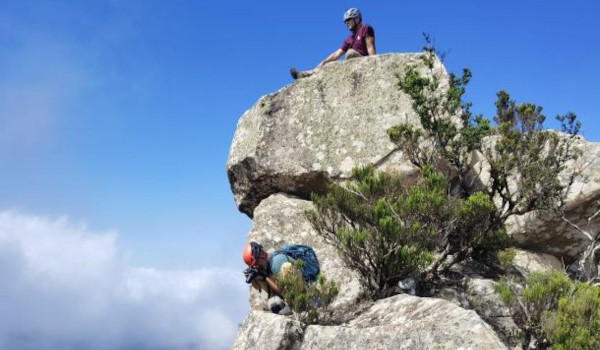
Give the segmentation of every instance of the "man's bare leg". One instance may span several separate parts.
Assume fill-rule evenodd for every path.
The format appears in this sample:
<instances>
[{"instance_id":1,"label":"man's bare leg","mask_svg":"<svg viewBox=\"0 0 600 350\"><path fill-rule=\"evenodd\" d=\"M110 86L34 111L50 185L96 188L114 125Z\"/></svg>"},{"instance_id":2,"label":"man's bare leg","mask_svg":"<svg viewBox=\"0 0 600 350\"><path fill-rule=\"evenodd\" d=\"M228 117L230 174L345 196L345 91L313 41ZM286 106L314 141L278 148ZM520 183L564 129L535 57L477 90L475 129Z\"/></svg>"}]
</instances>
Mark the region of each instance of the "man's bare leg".
<instances>
[{"instance_id":1,"label":"man's bare leg","mask_svg":"<svg viewBox=\"0 0 600 350\"><path fill-rule=\"evenodd\" d=\"M290 68L290 73L293 78L295 80L308 77L314 74L318 69L309 70L303 71L298 71L295 67L291 67L293 68ZM365 57L362 55L357 51L353 49L349 49L346 53L345 56L345 60L361 57Z\"/></svg>"},{"instance_id":2,"label":"man's bare leg","mask_svg":"<svg viewBox=\"0 0 600 350\"><path fill-rule=\"evenodd\" d=\"M365 57L362 55L357 51L353 49L348 49L348 50L345 55L345 60L352 59L352 58Z\"/></svg>"}]
</instances>

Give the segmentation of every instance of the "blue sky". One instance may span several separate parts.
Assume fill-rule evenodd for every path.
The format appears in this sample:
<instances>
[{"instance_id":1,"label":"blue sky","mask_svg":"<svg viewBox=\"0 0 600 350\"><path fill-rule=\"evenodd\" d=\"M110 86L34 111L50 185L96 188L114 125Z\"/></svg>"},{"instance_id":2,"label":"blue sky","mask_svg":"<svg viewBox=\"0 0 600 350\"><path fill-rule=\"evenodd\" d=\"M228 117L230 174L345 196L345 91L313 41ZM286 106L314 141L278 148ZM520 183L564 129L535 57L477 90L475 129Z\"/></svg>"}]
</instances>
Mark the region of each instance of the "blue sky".
<instances>
[{"instance_id":1,"label":"blue sky","mask_svg":"<svg viewBox=\"0 0 600 350\"><path fill-rule=\"evenodd\" d=\"M519 102L533 102L543 106L548 116L574 111L583 123L583 134L589 141L600 141L597 118L600 113L600 66L597 62L600 52L600 5L595 1L431 1L425 2L369 1L218 1L10 0L0 2L0 210L8 224L0 246L35 221L41 231L47 226L64 228L53 233L76 231L84 242L96 242L96 237L115 237L104 249L116 249L124 270L145 268L162 273L200 271L208 273L219 267L231 272L243 269L239 252L252 222L236 210L226 177L225 164L238 118L261 96L291 83L288 67L311 68L337 48L348 33L340 18L349 5L361 8L364 21L375 26L377 53L420 51L423 31L431 33L439 50L447 52L445 63L449 71L460 72L465 65L474 72L467 97L474 103L473 110L492 118L496 91L504 88ZM223 312L232 325L240 321L245 310ZM234 288L245 298L241 272ZM210 340L200 339L200 349Z\"/></svg>"}]
</instances>

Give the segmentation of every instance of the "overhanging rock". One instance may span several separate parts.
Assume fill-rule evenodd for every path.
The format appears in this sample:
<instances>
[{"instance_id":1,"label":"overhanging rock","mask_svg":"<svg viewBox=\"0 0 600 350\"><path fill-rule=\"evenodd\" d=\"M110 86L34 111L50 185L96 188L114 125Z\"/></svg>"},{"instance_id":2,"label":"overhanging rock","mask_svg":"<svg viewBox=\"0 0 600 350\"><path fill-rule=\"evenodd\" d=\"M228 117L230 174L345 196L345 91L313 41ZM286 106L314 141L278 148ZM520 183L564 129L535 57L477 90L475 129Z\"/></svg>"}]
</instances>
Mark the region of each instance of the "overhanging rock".
<instances>
[{"instance_id":1,"label":"overhanging rock","mask_svg":"<svg viewBox=\"0 0 600 350\"><path fill-rule=\"evenodd\" d=\"M226 169L238 209L251 217L259 201L274 193L286 193L305 198L312 192L322 192L329 182L349 177L353 168L360 165L374 164L385 170L397 170L406 173L415 170L397 153L393 153L394 145L389 139L386 130L402 122L420 123L412 108L410 98L399 89L397 73L401 73L410 65L417 65L425 75L425 68L419 54L390 54L332 63L311 77L299 80L272 94L264 96L240 118L231 147ZM447 75L441 63L436 61L435 69L437 74Z\"/></svg>"}]
</instances>

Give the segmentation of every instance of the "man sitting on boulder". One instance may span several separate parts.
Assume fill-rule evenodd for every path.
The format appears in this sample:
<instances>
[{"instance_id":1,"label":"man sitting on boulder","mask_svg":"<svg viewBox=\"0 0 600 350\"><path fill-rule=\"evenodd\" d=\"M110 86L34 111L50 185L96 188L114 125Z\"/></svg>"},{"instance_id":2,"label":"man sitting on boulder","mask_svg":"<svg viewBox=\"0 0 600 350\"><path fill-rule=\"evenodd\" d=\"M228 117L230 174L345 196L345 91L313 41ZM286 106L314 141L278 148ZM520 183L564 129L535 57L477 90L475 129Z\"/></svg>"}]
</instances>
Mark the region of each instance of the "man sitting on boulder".
<instances>
[{"instance_id":1,"label":"man sitting on boulder","mask_svg":"<svg viewBox=\"0 0 600 350\"><path fill-rule=\"evenodd\" d=\"M376 54L374 29L369 24L362 24L361 12L356 8L350 8L343 14L343 20L347 27L352 33L344 41L341 47L331 54L317 65L316 69L300 72L293 67L289 70L293 78L296 79L307 77L313 74L319 69L329 62L335 61L345 53L345 59L368 56L372 56Z\"/></svg>"},{"instance_id":2,"label":"man sitting on boulder","mask_svg":"<svg viewBox=\"0 0 600 350\"><path fill-rule=\"evenodd\" d=\"M256 242L251 242L245 245L242 253L244 262L250 267L244 271L247 283L251 283L253 287L260 291L263 290L267 291L269 297L268 302L269 309L274 313L282 315L288 315L292 314L292 310L287 306L283 300L284 295L282 290L278 285L276 281L277 277L284 277L290 273L291 269L295 268L293 264L298 260L303 260L301 271L304 282L309 283L315 281L319 272L319 265L314 250L310 247L303 245L286 245L280 250L275 251L270 254L266 252L260 244Z\"/></svg>"}]
</instances>

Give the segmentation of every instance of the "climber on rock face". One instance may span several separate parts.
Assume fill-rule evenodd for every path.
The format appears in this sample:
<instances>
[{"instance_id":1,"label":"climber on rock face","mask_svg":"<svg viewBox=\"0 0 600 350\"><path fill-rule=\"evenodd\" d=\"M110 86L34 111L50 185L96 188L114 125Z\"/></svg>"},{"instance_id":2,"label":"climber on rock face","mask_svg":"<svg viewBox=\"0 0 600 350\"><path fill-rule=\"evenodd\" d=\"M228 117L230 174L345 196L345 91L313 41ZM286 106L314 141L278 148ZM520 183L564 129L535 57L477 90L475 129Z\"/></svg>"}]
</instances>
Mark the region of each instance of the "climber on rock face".
<instances>
[{"instance_id":1,"label":"climber on rock face","mask_svg":"<svg viewBox=\"0 0 600 350\"><path fill-rule=\"evenodd\" d=\"M293 264L298 260L304 261L301 272L304 283L310 283L315 281L319 272L319 265L314 250L308 246L300 245L288 245L279 250L275 251L270 254L266 252L260 244L256 242L250 242L244 246L242 254L243 260L250 267L244 271L247 283L251 283L253 287L260 291L263 290L267 291L269 298L267 302L270 310L275 313L282 315L290 315L292 311L283 300L283 292L276 282L277 277L285 277L294 268Z\"/></svg>"},{"instance_id":2,"label":"climber on rock face","mask_svg":"<svg viewBox=\"0 0 600 350\"><path fill-rule=\"evenodd\" d=\"M255 242L250 242L245 246L242 254L244 262L250 267L244 271L247 283L251 283L254 288L267 291L269 298L268 304L270 309L275 313L280 313L287 314L291 313L288 307L284 304L282 291L275 281L276 275L288 273L288 270L292 267L290 263L285 260L278 259L278 262L271 262L269 258L269 254L264 250L261 245Z\"/></svg>"},{"instance_id":3,"label":"climber on rock face","mask_svg":"<svg viewBox=\"0 0 600 350\"><path fill-rule=\"evenodd\" d=\"M343 14L343 20L347 27L352 33L343 42L340 48L339 48L318 64L314 70L300 71L293 67L289 70L294 79L307 77L313 74L319 69L329 62L335 61L340 57L345 54L345 59L368 56L372 56L376 54L374 29L369 24L362 24L362 18L359 9L355 8L350 8Z\"/></svg>"}]
</instances>

